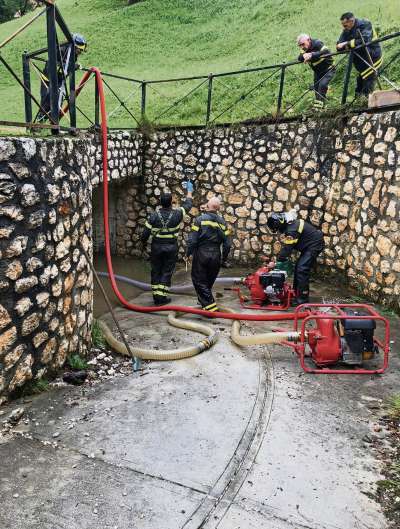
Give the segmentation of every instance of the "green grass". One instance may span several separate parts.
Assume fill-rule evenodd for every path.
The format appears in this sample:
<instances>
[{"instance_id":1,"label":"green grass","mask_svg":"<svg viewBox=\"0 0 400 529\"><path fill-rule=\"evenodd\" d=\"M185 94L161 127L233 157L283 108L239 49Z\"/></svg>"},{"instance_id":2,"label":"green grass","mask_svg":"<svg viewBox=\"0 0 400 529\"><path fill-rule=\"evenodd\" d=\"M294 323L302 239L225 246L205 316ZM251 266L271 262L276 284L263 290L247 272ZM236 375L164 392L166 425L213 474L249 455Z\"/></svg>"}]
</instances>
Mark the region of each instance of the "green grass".
<instances>
[{"instance_id":1,"label":"green grass","mask_svg":"<svg viewBox=\"0 0 400 529\"><path fill-rule=\"evenodd\" d=\"M87 369L88 365L86 361L79 355L76 354L68 356L68 363L71 369L78 370L83 370Z\"/></svg>"},{"instance_id":2,"label":"green grass","mask_svg":"<svg viewBox=\"0 0 400 529\"><path fill-rule=\"evenodd\" d=\"M41 393L49 391L50 387L48 379L42 378L41 379L35 380L30 381L17 391L17 396L24 396L37 395Z\"/></svg>"},{"instance_id":3,"label":"green grass","mask_svg":"<svg viewBox=\"0 0 400 529\"><path fill-rule=\"evenodd\" d=\"M94 320L92 327L92 342L93 346L100 348L105 346L106 342L104 338L103 333L101 329L97 320Z\"/></svg>"},{"instance_id":4,"label":"green grass","mask_svg":"<svg viewBox=\"0 0 400 529\"><path fill-rule=\"evenodd\" d=\"M392 396L388 403L388 413L390 417L394 420L399 420L400 418L400 394L399 394Z\"/></svg>"},{"instance_id":5,"label":"green grass","mask_svg":"<svg viewBox=\"0 0 400 529\"><path fill-rule=\"evenodd\" d=\"M89 41L89 48L82 61L86 65L96 65L104 70L141 79L156 79L207 74L290 61L297 57L298 51L295 40L298 33L305 32L322 39L333 50L340 31L339 15L350 8L359 16L371 19L381 35L394 31L400 27L400 13L397 0L353 0L350 6L347 0L267 0L148 0L128 7L126 0L59 0L57 4L72 31L83 33ZM175 109L159 118L160 114L177 99L196 86L200 81L186 81L147 87L147 117L151 122L181 124L204 123L207 97L207 83ZM278 89L278 75L222 116L216 122L237 121L273 113ZM267 76L268 71L214 80L212 119L236 101L238 97ZM45 45L45 20L43 16L21 36L17 38L2 51L4 57L20 71L21 54L25 49L32 50ZM0 66L0 119L23 120L23 92ZM289 108L311 83L311 73L308 67L300 65L288 71L284 107ZM112 88L124 99L131 95L128 105L135 116L139 116L140 102L140 90L131 83L111 79ZM122 109L118 109L110 119L110 126L135 126L134 120ZM93 80L79 102L83 110L93 116ZM335 106L340 97L340 81L343 75L343 63L338 68L338 74L331 91L331 104ZM0 25L0 41L13 32L24 20L19 19ZM399 41L384 44L385 58L392 55L399 45ZM313 98L311 93L293 109L299 111L309 108ZM400 80L400 62L388 70L389 78ZM116 106L116 101L106 88L108 109L113 110ZM86 119L79 115L79 126L87 126ZM34 92L38 93L39 85L36 79L32 84Z\"/></svg>"}]
</instances>

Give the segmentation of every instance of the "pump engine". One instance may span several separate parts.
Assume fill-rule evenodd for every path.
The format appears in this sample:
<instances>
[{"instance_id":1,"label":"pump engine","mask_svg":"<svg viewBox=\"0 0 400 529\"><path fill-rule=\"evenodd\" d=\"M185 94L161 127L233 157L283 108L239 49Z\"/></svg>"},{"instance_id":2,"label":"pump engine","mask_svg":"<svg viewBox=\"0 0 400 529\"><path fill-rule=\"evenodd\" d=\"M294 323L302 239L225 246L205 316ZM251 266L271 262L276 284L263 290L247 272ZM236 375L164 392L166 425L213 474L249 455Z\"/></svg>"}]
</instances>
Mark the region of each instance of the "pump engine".
<instances>
[{"instance_id":1,"label":"pump engine","mask_svg":"<svg viewBox=\"0 0 400 529\"><path fill-rule=\"evenodd\" d=\"M378 350L374 341L374 331L376 327L376 321L373 319L356 319L351 317L364 317L368 315L364 312L349 308L342 308L347 318L338 320L330 319L324 319L323 315L315 320L316 327L308 332L308 342L311 352L311 357L315 364L319 366L327 365L341 362L348 365L362 365L363 361L371 359Z\"/></svg>"},{"instance_id":2,"label":"pump engine","mask_svg":"<svg viewBox=\"0 0 400 529\"><path fill-rule=\"evenodd\" d=\"M287 281L287 275L286 271L272 269L267 266L263 266L253 273L244 278L242 282L248 289L250 293L250 300L241 294L240 289L238 291L240 301L243 307L252 309L263 310L286 310L290 307L291 299L296 295L294 291Z\"/></svg>"},{"instance_id":3,"label":"pump engine","mask_svg":"<svg viewBox=\"0 0 400 529\"><path fill-rule=\"evenodd\" d=\"M295 350L299 357L301 365L306 372L319 373L356 373L367 374L384 372L388 364L389 342L389 323L387 319L377 313L371 306L360 304L332 304L326 303L321 305L313 304L306 304L297 308L295 313L294 330L299 331L297 343L286 343ZM363 367L365 363L373 359L380 351L384 351L384 362L382 368L367 369ZM385 327L385 337L383 343L375 337L376 324L379 320ZM318 369L310 368L304 360L307 355ZM302 324L296 317L303 311ZM331 368L337 364L344 364L345 368Z\"/></svg>"}]
</instances>

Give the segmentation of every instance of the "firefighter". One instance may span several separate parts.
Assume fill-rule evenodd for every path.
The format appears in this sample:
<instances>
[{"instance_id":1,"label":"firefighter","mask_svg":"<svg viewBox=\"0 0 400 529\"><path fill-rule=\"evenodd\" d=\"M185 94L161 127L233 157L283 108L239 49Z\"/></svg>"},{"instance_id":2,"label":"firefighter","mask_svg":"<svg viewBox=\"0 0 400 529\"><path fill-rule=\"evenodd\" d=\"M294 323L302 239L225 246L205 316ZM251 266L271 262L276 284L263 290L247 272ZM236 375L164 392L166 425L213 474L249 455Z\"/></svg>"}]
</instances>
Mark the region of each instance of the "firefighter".
<instances>
[{"instance_id":1,"label":"firefighter","mask_svg":"<svg viewBox=\"0 0 400 529\"><path fill-rule=\"evenodd\" d=\"M340 19L344 30L340 36L336 47L338 51L349 50L364 44L369 44L364 48L360 48L354 52L353 63L358 73L355 93L356 97L362 95L366 96L373 91L374 86L377 76L377 72L381 66L383 61L380 43L372 41L378 37L370 21L365 19L357 19L350 11L342 15Z\"/></svg>"},{"instance_id":2,"label":"firefighter","mask_svg":"<svg viewBox=\"0 0 400 529\"><path fill-rule=\"evenodd\" d=\"M83 36L79 34L72 34L73 44L69 43L59 46L57 53L58 104L58 109L61 110L65 96L67 92L66 81L72 70L71 54L75 51L75 61L79 55L87 50L87 42ZM41 84L40 88L41 106L46 113L39 110L36 120L39 122L44 122L48 117L50 110L49 70L48 60L43 71L40 75ZM79 69L80 65L75 62L75 68L75 69Z\"/></svg>"},{"instance_id":3,"label":"firefighter","mask_svg":"<svg viewBox=\"0 0 400 529\"><path fill-rule=\"evenodd\" d=\"M193 256L192 271L191 270L192 281L202 308L207 311L214 312L218 310L215 300L212 293L212 288L217 277L222 263L225 263L229 253L231 244L229 235L229 231L224 220L218 213L221 207L221 202L217 197L213 197L208 202L205 208L205 212L196 217L191 228L188 240L187 251L187 257ZM222 256L221 253L221 244L222 246Z\"/></svg>"},{"instance_id":4,"label":"firefighter","mask_svg":"<svg viewBox=\"0 0 400 529\"><path fill-rule=\"evenodd\" d=\"M296 293L295 305L309 302L309 285L311 269L315 263L318 256L324 249L324 241L322 232L309 223L301 219L294 219L285 213L272 213L267 220L267 224L270 230L275 233L279 232L284 236L282 248L278 256L277 261L276 268L283 270L287 270L288 260L293 250L298 250L300 254L295 266L293 287Z\"/></svg>"},{"instance_id":5,"label":"firefighter","mask_svg":"<svg viewBox=\"0 0 400 529\"><path fill-rule=\"evenodd\" d=\"M171 284L171 280L176 264L178 256L178 246L177 239L184 216L190 211L192 204L193 185L190 181L186 183L187 196L180 208L172 208L172 195L169 193L163 193L160 198L161 208L153 212L146 223L144 230L141 236L141 242L145 245L151 234L152 238L150 258L151 264L151 281L154 304L158 306L170 303L171 299L168 295Z\"/></svg>"},{"instance_id":6,"label":"firefighter","mask_svg":"<svg viewBox=\"0 0 400 529\"><path fill-rule=\"evenodd\" d=\"M325 57L331 53L331 52L323 42L317 39L312 39L308 34L300 34L297 39L297 44L302 50L298 58L299 61L309 65L313 71L314 75L313 87L315 94L315 101L313 107L319 110L323 108L327 98L328 85L334 76L335 72L334 62L332 56Z\"/></svg>"}]
</instances>

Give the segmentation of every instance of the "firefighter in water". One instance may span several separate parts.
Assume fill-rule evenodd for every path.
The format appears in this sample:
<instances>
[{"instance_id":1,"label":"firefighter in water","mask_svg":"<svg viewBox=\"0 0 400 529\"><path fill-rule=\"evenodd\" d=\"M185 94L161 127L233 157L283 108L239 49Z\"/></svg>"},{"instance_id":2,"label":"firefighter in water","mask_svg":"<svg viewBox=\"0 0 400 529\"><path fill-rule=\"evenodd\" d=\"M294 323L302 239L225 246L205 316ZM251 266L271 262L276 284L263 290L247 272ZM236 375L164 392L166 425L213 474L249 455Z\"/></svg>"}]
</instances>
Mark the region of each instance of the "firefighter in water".
<instances>
[{"instance_id":1,"label":"firefighter in water","mask_svg":"<svg viewBox=\"0 0 400 529\"><path fill-rule=\"evenodd\" d=\"M218 213L221 207L221 202L217 197L213 197L208 202L205 208L205 212L196 217L194 221L188 238L187 251L187 257L193 256L192 271L191 270L192 279L199 301L203 309L214 313L218 308L212 293L212 288L217 277L222 264L225 263L229 253L231 245L229 234L229 230L223 218Z\"/></svg>"},{"instance_id":2,"label":"firefighter in water","mask_svg":"<svg viewBox=\"0 0 400 529\"><path fill-rule=\"evenodd\" d=\"M299 61L309 65L313 71L314 75L313 86L315 94L315 101L313 107L319 110L323 108L327 98L328 85L334 76L335 72L334 62L332 56L328 56L331 52L323 42L317 39L312 39L308 34L300 34L297 38L297 44L302 50L298 58Z\"/></svg>"},{"instance_id":3,"label":"firefighter in water","mask_svg":"<svg viewBox=\"0 0 400 529\"><path fill-rule=\"evenodd\" d=\"M382 53L380 43L372 41L378 37L370 21L365 19L357 19L350 11L342 15L340 19L344 30L340 36L336 47L338 51L349 50L364 44L369 44L364 48L360 48L354 52L353 63L358 73L355 93L356 97L362 95L366 96L373 91L375 82L377 78L377 73L383 62Z\"/></svg>"},{"instance_id":4,"label":"firefighter in water","mask_svg":"<svg viewBox=\"0 0 400 529\"><path fill-rule=\"evenodd\" d=\"M141 242L145 245L151 234L152 240L150 257L151 265L151 280L153 299L155 305L165 305L171 302L169 295L169 289L171 285L171 280L176 264L178 256L178 247L177 238L179 234L182 220L192 207L193 184L189 180L186 184L187 196L180 208L172 208L172 195L169 193L162 193L160 200L161 208L153 212L146 223L144 230L141 236Z\"/></svg>"},{"instance_id":5,"label":"firefighter in water","mask_svg":"<svg viewBox=\"0 0 400 529\"><path fill-rule=\"evenodd\" d=\"M309 223L301 219L297 219L297 214L293 214L293 210L289 213L272 213L267 220L267 225L272 232L283 234L283 245L277 259L276 269L287 270L288 260L293 250L299 251L300 255L295 266L293 287L297 294L294 303L296 305L309 302L309 286L311 270L316 261L318 256L324 250L324 241L322 232Z\"/></svg>"},{"instance_id":6,"label":"firefighter in water","mask_svg":"<svg viewBox=\"0 0 400 529\"><path fill-rule=\"evenodd\" d=\"M64 44L58 47L57 54L57 69L58 91L58 109L61 110L67 92L66 81L72 70L71 54L75 52L75 61L79 55L87 50L87 42L83 36L79 34L72 34L73 43ZM41 110L37 113L36 121L43 122L48 119L48 115L50 111L49 67L48 61L46 61L44 69L40 74L41 86L40 85L41 106L46 113ZM75 70L81 66L75 62Z\"/></svg>"}]
</instances>

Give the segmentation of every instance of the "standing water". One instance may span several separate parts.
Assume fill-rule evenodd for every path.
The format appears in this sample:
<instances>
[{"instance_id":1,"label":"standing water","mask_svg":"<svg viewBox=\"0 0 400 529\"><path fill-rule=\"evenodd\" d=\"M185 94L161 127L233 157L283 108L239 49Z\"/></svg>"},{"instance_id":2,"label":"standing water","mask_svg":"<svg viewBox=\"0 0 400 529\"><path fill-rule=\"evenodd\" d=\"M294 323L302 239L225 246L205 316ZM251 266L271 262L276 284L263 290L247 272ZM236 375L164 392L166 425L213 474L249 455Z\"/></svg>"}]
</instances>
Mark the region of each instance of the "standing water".
<instances>
[{"instance_id":1,"label":"standing water","mask_svg":"<svg viewBox=\"0 0 400 529\"><path fill-rule=\"evenodd\" d=\"M150 265L149 261L132 258L113 257L113 263L114 273L120 275L141 281L150 283ZM96 318L109 311L101 291L95 280L94 297L94 315ZM121 282L117 282L120 289L126 299L132 299L143 291L131 285ZM120 305L112 289L109 279L102 276L100 279L113 307ZM97 271L107 272L107 268L105 256L97 253L94 257L94 266Z\"/></svg>"}]
</instances>

